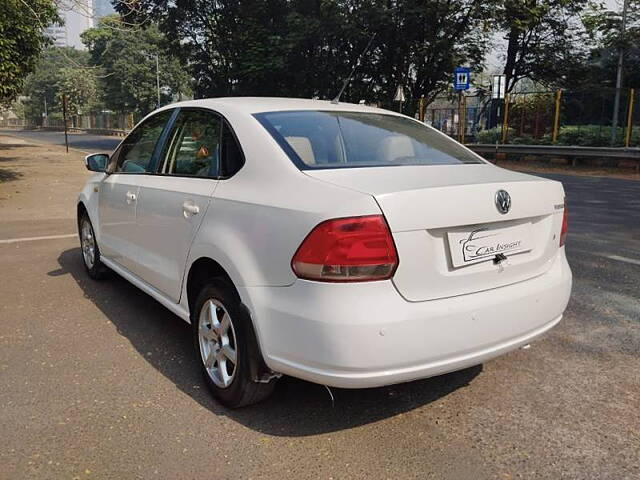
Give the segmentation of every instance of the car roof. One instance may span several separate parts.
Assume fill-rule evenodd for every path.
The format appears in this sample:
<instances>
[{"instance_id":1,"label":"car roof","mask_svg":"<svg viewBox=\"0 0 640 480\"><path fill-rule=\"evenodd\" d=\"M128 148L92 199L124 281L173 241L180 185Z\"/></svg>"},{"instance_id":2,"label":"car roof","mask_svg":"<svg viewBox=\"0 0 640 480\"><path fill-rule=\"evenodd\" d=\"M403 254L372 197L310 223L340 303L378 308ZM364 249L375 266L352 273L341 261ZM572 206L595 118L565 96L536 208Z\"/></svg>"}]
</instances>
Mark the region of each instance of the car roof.
<instances>
[{"instance_id":1,"label":"car roof","mask_svg":"<svg viewBox=\"0 0 640 480\"><path fill-rule=\"evenodd\" d=\"M209 108L215 110L235 111L238 113L251 114L265 112L285 111L308 110L331 111L342 111L363 112L383 114L399 115L398 113L364 105L359 105L343 102L335 103L325 100L290 98L266 97L224 97L220 98L213 98L185 101L172 104L164 108L183 107L194 107Z\"/></svg>"}]
</instances>

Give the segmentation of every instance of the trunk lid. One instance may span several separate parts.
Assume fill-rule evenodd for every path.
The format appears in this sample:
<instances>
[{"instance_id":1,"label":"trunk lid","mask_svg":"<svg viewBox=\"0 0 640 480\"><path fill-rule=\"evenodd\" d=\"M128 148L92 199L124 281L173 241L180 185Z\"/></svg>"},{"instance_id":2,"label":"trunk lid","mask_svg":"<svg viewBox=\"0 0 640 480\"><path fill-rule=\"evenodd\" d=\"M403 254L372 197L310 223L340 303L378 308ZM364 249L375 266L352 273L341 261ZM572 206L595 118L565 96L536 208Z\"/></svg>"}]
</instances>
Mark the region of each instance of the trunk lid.
<instances>
[{"instance_id":1,"label":"trunk lid","mask_svg":"<svg viewBox=\"0 0 640 480\"><path fill-rule=\"evenodd\" d=\"M409 301L423 301L466 294L516 283L545 273L551 266L558 250L564 200L563 186L558 182L502 169L489 164L472 165L404 166L392 167L308 170L304 172L317 179L372 195L378 203L391 229L398 252L399 265L393 280L399 292ZM500 213L496 205L496 194L500 189L509 193L511 204L508 213ZM496 258L501 252L507 259Z\"/></svg>"}]
</instances>

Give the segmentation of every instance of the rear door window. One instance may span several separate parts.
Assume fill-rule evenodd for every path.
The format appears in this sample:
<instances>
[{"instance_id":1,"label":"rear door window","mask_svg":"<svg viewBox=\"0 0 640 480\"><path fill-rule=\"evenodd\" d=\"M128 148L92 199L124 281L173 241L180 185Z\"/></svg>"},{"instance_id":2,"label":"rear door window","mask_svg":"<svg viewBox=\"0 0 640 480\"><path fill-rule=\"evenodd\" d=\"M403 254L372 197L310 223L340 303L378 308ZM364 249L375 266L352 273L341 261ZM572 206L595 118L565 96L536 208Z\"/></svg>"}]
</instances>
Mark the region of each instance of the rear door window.
<instances>
[{"instance_id":1,"label":"rear door window","mask_svg":"<svg viewBox=\"0 0 640 480\"><path fill-rule=\"evenodd\" d=\"M179 113L171 133L169 135L165 150L164 160L159 173L171 175L217 178L219 176L221 148L221 136L222 122L220 116L213 112L202 110L184 110Z\"/></svg>"}]
</instances>

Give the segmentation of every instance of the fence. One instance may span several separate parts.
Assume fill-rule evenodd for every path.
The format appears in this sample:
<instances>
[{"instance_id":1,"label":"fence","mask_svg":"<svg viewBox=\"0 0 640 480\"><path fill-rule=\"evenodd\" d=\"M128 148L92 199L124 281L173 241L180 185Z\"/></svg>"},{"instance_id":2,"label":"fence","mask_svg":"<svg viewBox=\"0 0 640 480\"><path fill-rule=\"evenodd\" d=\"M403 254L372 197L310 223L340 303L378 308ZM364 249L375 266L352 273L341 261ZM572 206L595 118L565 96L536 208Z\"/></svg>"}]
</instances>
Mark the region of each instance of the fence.
<instances>
[{"instance_id":1,"label":"fence","mask_svg":"<svg viewBox=\"0 0 640 480\"><path fill-rule=\"evenodd\" d=\"M67 127L72 130L77 129L92 132L114 134L122 134L129 131L135 124L137 120L133 114L126 114L111 112L100 112L81 115L70 116L67 120ZM0 119L0 128L24 128L31 129L38 128L58 130L64 130L64 121L59 114L43 118L41 122L37 122L26 120L19 118L6 118Z\"/></svg>"},{"instance_id":2,"label":"fence","mask_svg":"<svg viewBox=\"0 0 640 480\"><path fill-rule=\"evenodd\" d=\"M411 99L404 103L403 111L410 115L415 115L436 128L464 143L550 145L633 147L640 147L640 91L632 89L620 89L618 124L617 128L612 128L616 89L601 89L597 91L552 91L520 92L507 94L505 99L495 99L488 95L465 95L450 97L439 97L426 106L416 99ZM138 119L132 114L118 114L111 111L68 117L68 128L105 133L123 133L131 129ZM45 118L38 124L15 118L0 118L0 127L64 129L64 122L59 115ZM396 110L400 107L396 103L382 106Z\"/></svg>"},{"instance_id":3,"label":"fence","mask_svg":"<svg viewBox=\"0 0 640 480\"><path fill-rule=\"evenodd\" d=\"M612 146L625 147L640 146L640 103L638 91L633 89L620 89L618 127L612 128L616 90L612 89L602 89L598 91L555 91L521 92L509 94L503 99L493 99L488 96L474 95L451 98L437 98L424 109L424 121L447 134L462 141L479 143L506 144L598 146Z\"/></svg>"}]
</instances>

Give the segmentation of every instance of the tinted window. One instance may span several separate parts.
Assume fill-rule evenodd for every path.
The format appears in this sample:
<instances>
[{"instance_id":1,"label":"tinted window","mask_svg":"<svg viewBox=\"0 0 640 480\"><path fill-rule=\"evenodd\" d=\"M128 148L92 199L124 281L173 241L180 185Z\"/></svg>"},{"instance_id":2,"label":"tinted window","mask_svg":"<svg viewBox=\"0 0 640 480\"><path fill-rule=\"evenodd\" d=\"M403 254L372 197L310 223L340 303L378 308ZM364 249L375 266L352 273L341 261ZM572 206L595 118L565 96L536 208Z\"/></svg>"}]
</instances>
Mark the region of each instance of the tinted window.
<instances>
[{"instance_id":1,"label":"tinted window","mask_svg":"<svg viewBox=\"0 0 640 480\"><path fill-rule=\"evenodd\" d=\"M165 126L172 114L174 110L166 110L155 115L146 120L133 131L123 142L119 151L115 172L136 173L142 173L149 172L152 167L151 162L156 144Z\"/></svg>"},{"instance_id":2,"label":"tinted window","mask_svg":"<svg viewBox=\"0 0 640 480\"><path fill-rule=\"evenodd\" d=\"M244 165L244 158L239 145L228 123L224 122L222 137L222 175L228 177L233 175Z\"/></svg>"},{"instance_id":3,"label":"tinted window","mask_svg":"<svg viewBox=\"0 0 640 480\"><path fill-rule=\"evenodd\" d=\"M436 131L410 119L391 115L355 112L294 111L256 114L256 117L274 137L297 165L302 168L331 168L365 166L406 165L420 165L482 163L475 155L469 152L457 143Z\"/></svg>"},{"instance_id":4,"label":"tinted window","mask_svg":"<svg viewBox=\"0 0 640 480\"><path fill-rule=\"evenodd\" d=\"M220 157L221 118L215 113L202 110L186 110L180 112L168 140L161 173L185 176L210 177L218 177Z\"/></svg>"}]
</instances>

